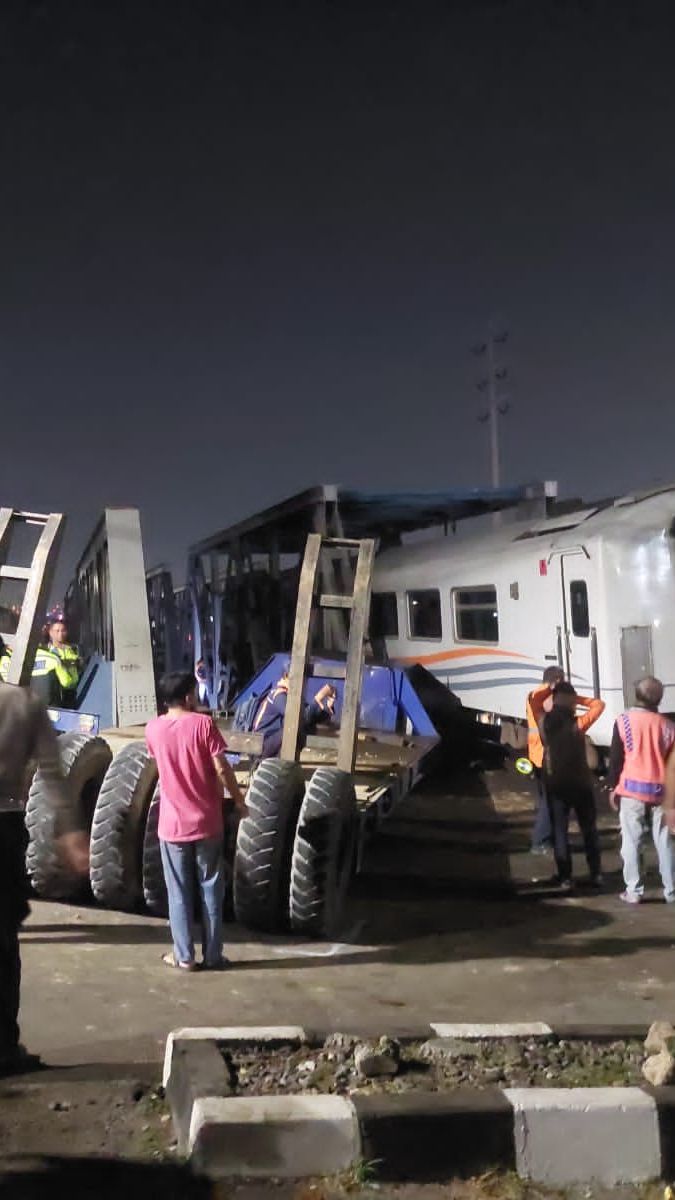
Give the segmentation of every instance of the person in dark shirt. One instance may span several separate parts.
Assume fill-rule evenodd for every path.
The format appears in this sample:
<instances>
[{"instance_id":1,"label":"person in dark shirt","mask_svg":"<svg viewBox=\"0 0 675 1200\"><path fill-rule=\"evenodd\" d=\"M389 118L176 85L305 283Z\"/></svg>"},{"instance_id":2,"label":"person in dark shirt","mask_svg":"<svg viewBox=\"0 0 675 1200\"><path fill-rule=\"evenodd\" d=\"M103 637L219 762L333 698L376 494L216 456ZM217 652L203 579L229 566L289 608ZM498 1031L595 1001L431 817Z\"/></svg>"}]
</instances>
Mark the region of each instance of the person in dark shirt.
<instances>
[{"instance_id":1,"label":"person in dark shirt","mask_svg":"<svg viewBox=\"0 0 675 1200\"><path fill-rule=\"evenodd\" d=\"M598 888L602 885L600 848L597 830L593 777L587 762L585 731L588 726L587 716L580 722L576 715L577 697L573 685L563 680L553 689L553 708L541 718L541 730L544 749L544 775L552 822L557 878L562 890L569 891L573 889L572 860L569 843L569 819L574 814L583 838L591 885ZM604 709L602 702L598 702L598 717Z\"/></svg>"},{"instance_id":2,"label":"person in dark shirt","mask_svg":"<svg viewBox=\"0 0 675 1200\"><path fill-rule=\"evenodd\" d=\"M278 754L281 746L284 720L288 696L289 680L288 670L284 672L277 683L262 701L253 721L253 730L263 734L263 757L273 757ZM334 712L336 689L326 683L316 694L312 702L304 706L303 725L306 732L320 724L331 722Z\"/></svg>"},{"instance_id":3,"label":"person in dark shirt","mask_svg":"<svg viewBox=\"0 0 675 1200\"><path fill-rule=\"evenodd\" d=\"M0 1077L26 1072L41 1067L38 1056L29 1054L20 1042L18 1021L21 973L19 930L28 913L28 882L25 865L26 833L24 818L29 762L37 763L46 792L56 835L56 846L66 868L75 876L87 876L90 840L80 824L71 790L63 775L56 735L44 704L28 689L0 682ZM0 636L0 658L6 649Z\"/></svg>"}]
</instances>

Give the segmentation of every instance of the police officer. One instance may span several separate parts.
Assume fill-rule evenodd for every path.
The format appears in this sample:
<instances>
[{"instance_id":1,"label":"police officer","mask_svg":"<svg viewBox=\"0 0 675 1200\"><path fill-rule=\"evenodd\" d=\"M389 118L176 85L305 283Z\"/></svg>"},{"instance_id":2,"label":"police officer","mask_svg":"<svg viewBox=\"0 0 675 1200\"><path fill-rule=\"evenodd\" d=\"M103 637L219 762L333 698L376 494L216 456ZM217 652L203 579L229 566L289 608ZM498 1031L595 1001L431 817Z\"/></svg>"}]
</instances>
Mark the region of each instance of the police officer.
<instances>
[{"instance_id":1,"label":"police officer","mask_svg":"<svg viewBox=\"0 0 675 1200\"><path fill-rule=\"evenodd\" d=\"M49 621L47 628L48 636L48 643L47 650L56 658L58 663L55 672L59 685L62 691L62 707L73 707L75 702L75 695L81 672L81 662L77 647L68 642L68 629L63 617L59 614Z\"/></svg>"},{"instance_id":2,"label":"police officer","mask_svg":"<svg viewBox=\"0 0 675 1200\"><path fill-rule=\"evenodd\" d=\"M75 707L75 690L73 686L73 667L61 661L60 657L50 649L40 645L37 651L31 675L31 689L43 702L47 707L68 708ZM6 646L0 657L0 680L7 681L12 649Z\"/></svg>"},{"instance_id":3,"label":"police officer","mask_svg":"<svg viewBox=\"0 0 675 1200\"><path fill-rule=\"evenodd\" d=\"M11 1075L35 1069L41 1065L38 1056L29 1054L20 1043L18 1020L21 968L19 946L19 929L29 910L27 901L28 885L25 867L26 836L23 813L29 762L35 762L40 767L53 809L59 848L66 864L76 874L86 875L88 868L88 840L85 832L77 829L74 805L61 769L56 736L43 703L29 690L0 682L0 1075ZM4 640L0 637L0 660L5 656Z\"/></svg>"}]
</instances>

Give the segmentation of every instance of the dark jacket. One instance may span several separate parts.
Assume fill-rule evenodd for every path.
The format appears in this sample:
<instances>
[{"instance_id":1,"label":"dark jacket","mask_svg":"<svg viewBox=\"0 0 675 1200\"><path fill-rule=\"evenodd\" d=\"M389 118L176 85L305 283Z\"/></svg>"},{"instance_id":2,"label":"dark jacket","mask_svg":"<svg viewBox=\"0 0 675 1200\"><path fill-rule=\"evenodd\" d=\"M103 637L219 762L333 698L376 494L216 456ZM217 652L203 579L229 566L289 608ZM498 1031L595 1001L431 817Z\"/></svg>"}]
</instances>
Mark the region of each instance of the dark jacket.
<instances>
[{"instance_id":1,"label":"dark jacket","mask_svg":"<svg viewBox=\"0 0 675 1200\"><path fill-rule=\"evenodd\" d=\"M587 762L585 735L579 726L574 712L555 706L552 711L544 716L542 723L542 738L544 746L544 760L543 769L548 791L567 794L593 790L593 778Z\"/></svg>"}]
</instances>

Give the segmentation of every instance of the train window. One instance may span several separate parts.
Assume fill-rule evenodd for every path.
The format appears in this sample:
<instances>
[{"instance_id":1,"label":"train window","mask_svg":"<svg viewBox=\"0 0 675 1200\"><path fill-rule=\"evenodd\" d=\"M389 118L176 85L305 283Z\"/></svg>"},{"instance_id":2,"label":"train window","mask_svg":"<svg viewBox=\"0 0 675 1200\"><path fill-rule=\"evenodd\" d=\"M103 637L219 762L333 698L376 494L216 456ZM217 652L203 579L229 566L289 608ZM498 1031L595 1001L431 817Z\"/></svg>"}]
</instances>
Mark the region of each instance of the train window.
<instances>
[{"instance_id":1,"label":"train window","mask_svg":"<svg viewBox=\"0 0 675 1200\"><path fill-rule=\"evenodd\" d=\"M397 600L395 592L378 593L374 592L371 598L370 629L371 636L377 638L397 638L399 634Z\"/></svg>"},{"instance_id":2,"label":"train window","mask_svg":"<svg viewBox=\"0 0 675 1200\"><path fill-rule=\"evenodd\" d=\"M436 588L407 592L409 626L410 638L431 639L440 639L442 635L442 627L440 601L440 593Z\"/></svg>"},{"instance_id":3,"label":"train window","mask_svg":"<svg viewBox=\"0 0 675 1200\"><path fill-rule=\"evenodd\" d=\"M453 593L453 602L456 636L456 640L463 641L495 643L499 641L499 629L496 587L492 586L482 586L464 589L456 589Z\"/></svg>"},{"instance_id":4,"label":"train window","mask_svg":"<svg viewBox=\"0 0 675 1200\"><path fill-rule=\"evenodd\" d=\"M584 580L570 582L570 601L572 632L574 636L585 638L589 636L590 629L587 584Z\"/></svg>"}]
</instances>

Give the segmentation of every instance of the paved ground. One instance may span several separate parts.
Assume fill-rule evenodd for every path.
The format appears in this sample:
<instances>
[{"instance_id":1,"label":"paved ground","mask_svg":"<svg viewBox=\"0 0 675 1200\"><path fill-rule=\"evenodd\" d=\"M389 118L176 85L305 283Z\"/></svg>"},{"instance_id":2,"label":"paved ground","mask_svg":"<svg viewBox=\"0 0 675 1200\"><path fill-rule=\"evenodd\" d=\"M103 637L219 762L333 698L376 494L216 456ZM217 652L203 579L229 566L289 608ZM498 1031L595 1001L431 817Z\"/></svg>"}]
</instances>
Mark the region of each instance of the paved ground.
<instances>
[{"instance_id":1,"label":"paved ground","mask_svg":"<svg viewBox=\"0 0 675 1200\"><path fill-rule=\"evenodd\" d=\"M163 967L160 956L167 943L166 924L149 918L36 902L24 935L23 1029L26 1042L56 1064L88 1064L88 1072L134 1073L134 1063L158 1061L169 1029L188 1024L288 1023L381 1031L435 1019L637 1023L673 1013L672 991L675 980L675 907L661 903L655 886L649 903L635 909L620 905L615 817L602 821L609 893L562 897L544 883L552 864L527 854L532 798L515 775L475 772L453 782L435 780L402 806L373 845L353 895L341 944L309 944L286 938L257 939L233 926L228 931L234 971L223 975L182 975Z\"/></svg>"}]
</instances>

